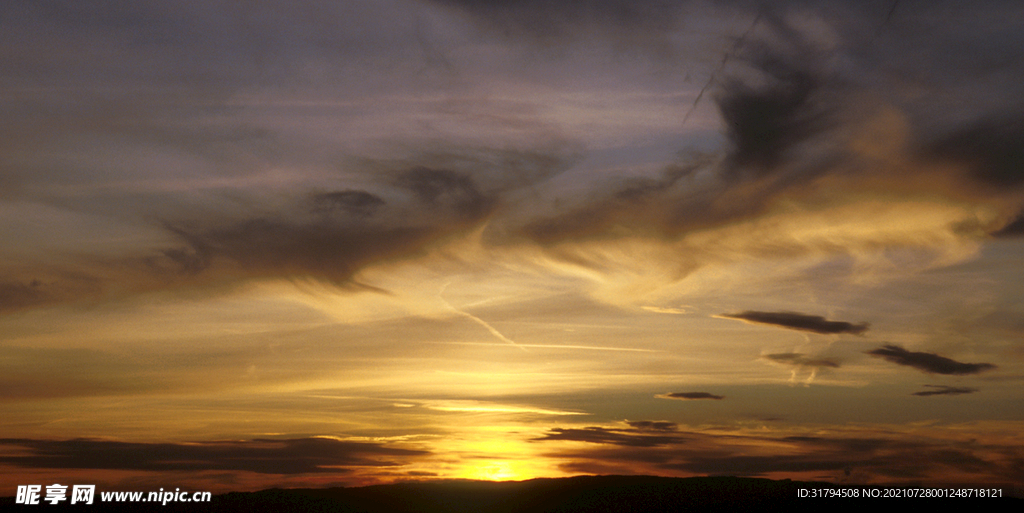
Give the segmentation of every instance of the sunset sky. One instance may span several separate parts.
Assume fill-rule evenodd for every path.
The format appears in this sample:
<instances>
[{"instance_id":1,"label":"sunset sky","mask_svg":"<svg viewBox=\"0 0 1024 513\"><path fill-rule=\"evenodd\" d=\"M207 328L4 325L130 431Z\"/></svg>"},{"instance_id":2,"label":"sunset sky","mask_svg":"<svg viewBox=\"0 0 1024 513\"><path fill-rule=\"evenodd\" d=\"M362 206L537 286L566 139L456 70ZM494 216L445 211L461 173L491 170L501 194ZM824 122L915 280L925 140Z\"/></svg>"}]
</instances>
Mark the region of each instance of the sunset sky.
<instances>
[{"instance_id":1,"label":"sunset sky","mask_svg":"<svg viewBox=\"0 0 1024 513\"><path fill-rule=\"evenodd\" d=\"M1024 483L1024 4L1019 2L582 0L180 1L7 0L0 9L0 494L14 495L17 484L95 484L101 490L234 490L355 485L435 478L513 480L586 474L730 475L856 483Z\"/></svg>"}]
</instances>

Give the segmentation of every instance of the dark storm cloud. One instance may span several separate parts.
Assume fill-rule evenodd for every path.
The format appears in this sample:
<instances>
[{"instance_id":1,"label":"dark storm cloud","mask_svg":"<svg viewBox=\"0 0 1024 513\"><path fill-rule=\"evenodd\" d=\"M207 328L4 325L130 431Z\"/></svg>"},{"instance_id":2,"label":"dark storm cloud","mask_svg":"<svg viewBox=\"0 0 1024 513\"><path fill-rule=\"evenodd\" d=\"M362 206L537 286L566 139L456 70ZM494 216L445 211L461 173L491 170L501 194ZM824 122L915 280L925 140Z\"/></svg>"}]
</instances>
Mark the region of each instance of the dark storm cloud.
<instances>
[{"instance_id":1,"label":"dark storm cloud","mask_svg":"<svg viewBox=\"0 0 1024 513\"><path fill-rule=\"evenodd\" d=\"M796 330L812 332L822 334L839 334L846 333L860 335L869 329L869 323L856 324L843 321L830 321L821 316L803 314L792 312L779 312L745 311L737 314L722 314L718 317L736 319L753 323L772 325Z\"/></svg>"},{"instance_id":2,"label":"dark storm cloud","mask_svg":"<svg viewBox=\"0 0 1024 513\"><path fill-rule=\"evenodd\" d=\"M426 451L396 448L374 443L349 442L326 438L301 438L280 440L264 439L240 441L189 443L135 443L82 439L59 441L23 439L0 439L0 444L18 449L0 457L0 462L19 467L32 469L57 468L160 471L190 471L223 470L246 471L267 474L289 474L346 472L345 466L388 466L401 465L412 459L428 455Z\"/></svg>"},{"instance_id":3,"label":"dark storm cloud","mask_svg":"<svg viewBox=\"0 0 1024 513\"><path fill-rule=\"evenodd\" d=\"M715 395L707 392L677 392L655 396L660 398L684 400L720 400L724 399L724 396Z\"/></svg>"},{"instance_id":4,"label":"dark storm cloud","mask_svg":"<svg viewBox=\"0 0 1024 513\"><path fill-rule=\"evenodd\" d=\"M802 367L825 367L836 368L840 367L840 363L824 358L813 358L801 353L776 353L762 356L765 358L780 363Z\"/></svg>"},{"instance_id":5,"label":"dark storm cloud","mask_svg":"<svg viewBox=\"0 0 1024 513\"><path fill-rule=\"evenodd\" d=\"M978 392L978 389L965 387L956 387L940 385L925 385L923 386L932 388L932 390L926 390L913 393L912 395L920 396L957 395L963 395Z\"/></svg>"},{"instance_id":6,"label":"dark storm cloud","mask_svg":"<svg viewBox=\"0 0 1024 513\"><path fill-rule=\"evenodd\" d=\"M879 348L866 352L866 354L884 359L895 364L912 367L930 373L950 375L966 375L975 374L997 367L989 363L963 363L931 353L909 351L897 345L887 344Z\"/></svg>"}]
</instances>

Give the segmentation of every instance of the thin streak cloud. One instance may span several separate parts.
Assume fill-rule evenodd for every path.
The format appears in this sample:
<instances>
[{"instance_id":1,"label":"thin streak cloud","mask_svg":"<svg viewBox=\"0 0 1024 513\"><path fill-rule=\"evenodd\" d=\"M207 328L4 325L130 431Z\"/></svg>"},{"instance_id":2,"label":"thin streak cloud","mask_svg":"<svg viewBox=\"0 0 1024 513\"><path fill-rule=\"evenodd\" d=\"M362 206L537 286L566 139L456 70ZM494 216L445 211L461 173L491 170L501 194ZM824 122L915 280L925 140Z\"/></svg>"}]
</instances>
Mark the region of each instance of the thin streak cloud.
<instances>
[{"instance_id":1,"label":"thin streak cloud","mask_svg":"<svg viewBox=\"0 0 1024 513\"><path fill-rule=\"evenodd\" d=\"M939 385L923 385L932 389L915 392L911 395L926 397L930 396L953 395L961 395L970 394L978 392L978 389L966 387L958 387Z\"/></svg>"},{"instance_id":2,"label":"thin streak cloud","mask_svg":"<svg viewBox=\"0 0 1024 513\"><path fill-rule=\"evenodd\" d=\"M779 312L745 311L737 314L722 314L717 317L739 320L755 324L764 324L796 330L824 334L839 334L846 333L858 335L863 334L869 327L869 323L861 323L857 324L844 321L834 321L828 320L821 316L803 314L794 312Z\"/></svg>"},{"instance_id":3,"label":"thin streak cloud","mask_svg":"<svg viewBox=\"0 0 1024 513\"><path fill-rule=\"evenodd\" d=\"M491 325L482 319L469 313L456 308L443 298L443 294L445 290L450 284L450 282L446 282L436 296L448 310L461 316L469 319L482 326L498 339L508 344L519 348L525 352L529 352L526 348L518 344L514 341L506 337Z\"/></svg>"},{"instance_id":4,"label":"thin streak cloud","mask_svg":"<svg viewBox=\"0 0 1024 513\"><path fill-rule=\"evenodd\" d=\"M20 439L0 439L0 444L20 450L0 457L0 462L25 469L48 468L102 469L164 471L239 470L269 474L329 473L344 472L345 466L396 466L405 464L406 459L430 455L428 451L392 447L376 443L344 441L321 437L298 439L258 439L243 441L206 442L196 443L140 443L82 439L59 441Z\"/></svg>"},{"instance_id":5,"label":"thin streak cloud","mask_svg":"<svg viewBox=\"0 0 1024 513\"><path fill-rule=\"evenodd\" d=\"M655 397L667 399L686 400L721 400L725 398L724 396L717 395L706 392L676 392L672 393L657 395Z\"/></svg>"},{"instance_id":6,"label":"thin streak cloud","mask_svg":"<svg viewBox=\"0 0 1024 513\"><path fill-rule=\"evenodd\" d=\"M912 367L927 373L951 375L967 375L976 374L996 368L995 364L985 363L963 363L932 353L909 351L899 345L887 344L881 347L866 352L866 354L883 359L898 365Z\"/></svg>"}]
</instances>

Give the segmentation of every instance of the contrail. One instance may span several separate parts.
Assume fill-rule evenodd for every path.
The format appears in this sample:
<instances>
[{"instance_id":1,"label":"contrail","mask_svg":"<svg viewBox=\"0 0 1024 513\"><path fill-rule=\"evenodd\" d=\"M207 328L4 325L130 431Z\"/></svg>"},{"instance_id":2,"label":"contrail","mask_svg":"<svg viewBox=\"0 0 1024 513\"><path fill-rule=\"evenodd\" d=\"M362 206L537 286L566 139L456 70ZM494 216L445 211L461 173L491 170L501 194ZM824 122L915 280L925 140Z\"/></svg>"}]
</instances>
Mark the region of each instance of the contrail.
<instances>
[{"instance_id":1,"label":"contrail","mask_svg":"<svg viewBox=\"0 0 1024 513\"><path fill-rule=\"evenodd\" d=\"M898 5L899 0L894 0L892 5L887 14L882 24L880 25L876 34L876 37L882 33L885 28L889 23Z\"/></svg>"},{"instance_id":2,"label":"contrail","mask_svg":"<svg viewBox=\"0 0 1024 513\"><path fill-rule=\"evenodd\" d=\"M443 298L443 292L451 282L449 281L444 284L437 295L437 297L447 308L453 312L469 319L484 327L493 335L500 340L518 348L525 352L529 352L525 347L521 346L514 341L505 336L484 320L469 313L456 308Z\"/></svg>"},{"instance_id":3,"label":"contrail","mask_svg":"<svg viewBox=\"0 0 1024 513\"><path fill-rule=\"evenodd\" d=\"M723 71L732 56L746 41L749 36L762 18L764 11L762 7L746 31L736 40L732 46L723 56L717 68L710 75L707 82L701 89L689 109L684 116L682 123L684 125L696 109L705 92L711 87L715 80L717 75Z\"/></svg>"}]
</instances>

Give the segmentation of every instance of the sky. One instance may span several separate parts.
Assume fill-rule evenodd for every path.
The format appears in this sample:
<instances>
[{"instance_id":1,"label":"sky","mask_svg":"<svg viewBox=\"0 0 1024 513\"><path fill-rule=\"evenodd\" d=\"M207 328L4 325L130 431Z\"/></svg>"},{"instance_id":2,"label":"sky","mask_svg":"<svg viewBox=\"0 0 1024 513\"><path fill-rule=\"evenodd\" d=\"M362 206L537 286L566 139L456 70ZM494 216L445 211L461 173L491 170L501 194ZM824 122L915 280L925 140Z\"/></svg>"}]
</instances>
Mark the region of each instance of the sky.
<instances>
[{"instance_id":1,"label":"sky","mask_svg":"<svg viewBox=\"0 0 1024 513\"><path fill-rule=\"evenodd\" d=\"M0 6L0 279L0 495L26 484L96 484L99 489L244 491L278 487L351 486L419 479L516 480L589 474L728 475L851 483L1024 484L1024 93L1024 6L1018 2L877 1L441 0L199 2L11 0Z\"/></svg>"}]
</instances>

